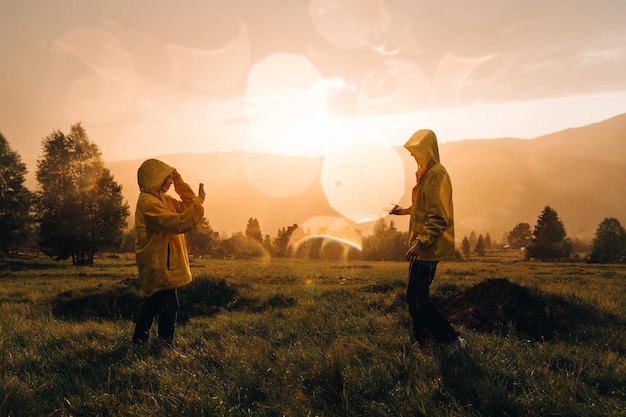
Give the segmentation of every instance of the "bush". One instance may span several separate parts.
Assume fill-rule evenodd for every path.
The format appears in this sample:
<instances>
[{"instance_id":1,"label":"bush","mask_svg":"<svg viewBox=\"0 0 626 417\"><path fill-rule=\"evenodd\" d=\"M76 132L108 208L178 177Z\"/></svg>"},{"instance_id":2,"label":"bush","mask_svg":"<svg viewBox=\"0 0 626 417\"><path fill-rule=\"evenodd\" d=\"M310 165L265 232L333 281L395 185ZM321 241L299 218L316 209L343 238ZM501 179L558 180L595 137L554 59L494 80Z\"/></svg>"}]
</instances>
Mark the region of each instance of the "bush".
<instances>
[{"instance_id":1,"label":"bush","mask_svg":"<svg viewBox=\"0 0 626 417\"><path fill-rule=\"evenodd\" d=\"M139 281L135 279L128 279L109 289L103 289L98 287L67 291L58 294L52 301L52 310L55 317L67 320L112 320L119 319L134 320L143 299L139 292ZM218 279L201 277L195 279L187 286L180 288L178 292L180 302L179 321L184 322L195 316L212 316L222 308L236 308L243 300L235 286L230 285L223 279Z\"/></svg>"}]
</instances>

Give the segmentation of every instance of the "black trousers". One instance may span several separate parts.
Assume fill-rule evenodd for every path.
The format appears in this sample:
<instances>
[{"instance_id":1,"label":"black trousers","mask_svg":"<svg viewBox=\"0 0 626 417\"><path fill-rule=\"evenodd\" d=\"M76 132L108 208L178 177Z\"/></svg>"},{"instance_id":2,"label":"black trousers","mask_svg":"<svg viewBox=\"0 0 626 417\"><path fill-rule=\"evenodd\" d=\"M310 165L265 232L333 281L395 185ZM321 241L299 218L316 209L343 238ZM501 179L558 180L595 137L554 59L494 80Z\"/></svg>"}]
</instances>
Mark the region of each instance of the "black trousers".
<instances>
[{"instance_id":1,"label":"black trousers","mask_svg":"<svg viewBox=\"0 0 626 417\"><path fill-rule=\"evenodd\" d=\"M143 299L138 315L132 342L136 344L142 345L148 342L150 332L155 316L159 316L158 323L158 338L168 347L173 347L174 329L179 303L176 289L171 289L158 292L151 296Z\"/></svg>"},{"instance_id":2,"label":"black trousers","mask_svg":"<svg viewBox=\"0 0 626 417\"><path fill-rule=\"evenodd\" d=\"M429 287L435 277L436 269L438 262L416 261L411 261L409 267L407 293L407 300L409 312L413 323L413 334L416 340L422 343L427 340L432 338L439 343L449 343L456 339L459 334L451 325L447 319L430 299Z\"/></svg>"}]
</instances>

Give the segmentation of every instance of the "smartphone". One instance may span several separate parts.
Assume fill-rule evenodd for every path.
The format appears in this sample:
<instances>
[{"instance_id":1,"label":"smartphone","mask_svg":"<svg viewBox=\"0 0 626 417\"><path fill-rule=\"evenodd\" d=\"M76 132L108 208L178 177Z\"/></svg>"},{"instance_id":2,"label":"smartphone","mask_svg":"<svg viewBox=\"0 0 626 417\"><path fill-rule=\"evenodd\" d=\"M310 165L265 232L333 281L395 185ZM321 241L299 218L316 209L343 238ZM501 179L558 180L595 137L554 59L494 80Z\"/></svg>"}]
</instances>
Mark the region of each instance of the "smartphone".
<instances>
[{"instance_id":1,"label":"smartphone","mask_svg":"<svg viewBox=\"0 0 626 417\"><path fill-rule=\"evenodd\" d=\"M203 183L199 183L199 189L198 193L199 195L203 193L204 189L204 185Z\"/></svg>"}]
</instances>

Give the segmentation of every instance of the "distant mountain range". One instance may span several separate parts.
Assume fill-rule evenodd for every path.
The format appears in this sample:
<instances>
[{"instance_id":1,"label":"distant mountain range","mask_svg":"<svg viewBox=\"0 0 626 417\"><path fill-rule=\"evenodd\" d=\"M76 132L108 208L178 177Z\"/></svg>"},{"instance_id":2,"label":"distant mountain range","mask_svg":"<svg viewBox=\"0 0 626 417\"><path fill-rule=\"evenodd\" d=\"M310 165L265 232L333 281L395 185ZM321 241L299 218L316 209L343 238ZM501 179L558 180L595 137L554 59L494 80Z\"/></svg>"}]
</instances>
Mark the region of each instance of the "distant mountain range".
<instances>
[{"instance_id":1,"label":"distant mountain range","mask_svg":"<svg viewBox=\"0 0 626 417\"><path fill-rule=\"evenodd\" d=\"M526 222L533 228L546 204L556 210L570 237L592 239L599 224L605 217L616 217L626 228L626 113L601 122L561 131L533 139L512 139L466 140L440 144L440 157L451 176L453 184L457 241L474 231L477 235L489 233L492 239L501 241L517 223ZM252 185L244 170L244 159L253 157L257 163L272 167L293 167L293 175L299 175L298 167L321 168L322 157L279 156L230 152L224 153L162 155L156 157L178 168L186 181L195 186L202 181L206 189L205 215L214 229L221 233L243 232L250 217L258 218L262 233L274 237L280 228L303 223L314 216L340 216L327 201L319 177L297 195L279 198L269 196ZM121 186L133 213L138 193L136 171L142 159L105 163ZM400 203L410 205L410 187L414 183L415 161L401 146L397 151L404 164L406 192ZM387 219L395 221L400 229L408 228L408 216L394 216ZM365 234L370 232L371 224L353 225ZM36 167L29 164L31 183Z\"/></svg>"},{"instance_id":2,"label":"distant mountain range","mask_svg":"<svg viewBox=\"0 0 626 417\"><path fill-rule=\"evenodd\" d=\"M616 217L626 228L626 113L602 122L561 131L530 140L508 139L463 141L441 145L442 158L452 177L454 189L456 219L461 236L471 230L481 233L490 232L492 238L499 240L519 222L528 222L533 229L544 207L549 205L556 210L565 226L568 236L589 239L593 238L598 225L605 217Z\"/></svg>"}]
</instances>

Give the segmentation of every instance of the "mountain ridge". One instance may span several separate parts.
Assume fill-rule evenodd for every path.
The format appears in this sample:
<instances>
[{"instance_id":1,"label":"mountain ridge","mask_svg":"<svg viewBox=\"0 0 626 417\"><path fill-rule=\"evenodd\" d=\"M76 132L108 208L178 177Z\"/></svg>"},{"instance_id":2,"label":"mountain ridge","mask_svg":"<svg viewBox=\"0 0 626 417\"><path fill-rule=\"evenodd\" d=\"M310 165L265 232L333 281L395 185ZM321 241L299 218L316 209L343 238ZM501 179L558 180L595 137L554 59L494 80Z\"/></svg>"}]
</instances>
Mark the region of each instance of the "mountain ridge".
<instances>
[{"instance_id":1,"label":"mountain ridge","mask_svg":"<svg viewBox=\"0 0 626 417\"><path fill-rule=\"evenodd\" d=\"M474 139L440 143L441 161L451 175L454 193L456 238L459 242L473 231L479 234L489 233L493 240L503 241L510 230L518 223L527 222L533 228L544 206L549 205L557 211L569 236L588 240L592 238L599 223L606 217L614 217L624 224L626 218L626 161L626 113L595 123L563 130L531 139L505 137L498 139ZM179 169L184 179L194 186L203 181L206 190L205 215L214 229L223 234L244 231L249 217L257 218L263 233L274 237L280 228L302 223L315 216L341 216L326 199L320 179L323 157L252 155L239 151L202 154L185 153L154 156ZM315 177L306 187L294 195L276 198L270 196L253 185L246 174L244 166L251 157L261 166L276 167L303 167ZM132 215L139 191L136 182L136 170L143 158L123 161L105 162L117 182L123 186L123 193L131 208L130 227L133 223ZM397 152L404 165L405 194L398 203L410 206L410 188L414 181L415 162L402 147L396 147ZM386 221L393 220L400 229L408 228L408 216L391 216ZM370 232L372 224L355 224L347 220L351 225L365 234ZM35 174L29 174L32 186ZM288 180L289 171L285 171L284 179Z\"/></svg>"}]
</instances>

